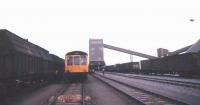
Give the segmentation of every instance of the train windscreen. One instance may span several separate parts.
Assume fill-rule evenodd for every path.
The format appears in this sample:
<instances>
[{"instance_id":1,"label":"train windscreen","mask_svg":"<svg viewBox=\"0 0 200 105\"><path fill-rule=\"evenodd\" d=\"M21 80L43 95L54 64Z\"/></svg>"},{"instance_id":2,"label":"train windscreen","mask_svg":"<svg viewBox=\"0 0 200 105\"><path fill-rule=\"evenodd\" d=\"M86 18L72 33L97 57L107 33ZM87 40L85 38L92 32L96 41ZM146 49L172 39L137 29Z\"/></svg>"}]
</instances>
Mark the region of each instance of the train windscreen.
<instances>
[{"instance_id":1,"label":"train windscreen","mask_svg":"<svg viewBox=\"0 0 200 105\"><path fill-rule=\"evenodd\" d=\"M81 65L86 65L87 61L86 56L82 55L81 58Z\"/></svg>"},{"instance_id":2,"label":"train windscreen","mask_svg":"<svg viewBox=\"0 0 200 105\"><path fill-rule=\"evenodd\" d=\"M67 61L67 65L72 65L73 63L73 57L72 56L68 56Z\"/></svg>"},{"instance_id":3,"label":"train windscreen","mask_svg":"<svg viewBox=\"0 0 200 105\"><path fill-rule=\"evenodd\" d=\"M74 56L74 63L75 65L79 65L80 64L79 61L79 56Z\"/></svg>"}]
</instances>

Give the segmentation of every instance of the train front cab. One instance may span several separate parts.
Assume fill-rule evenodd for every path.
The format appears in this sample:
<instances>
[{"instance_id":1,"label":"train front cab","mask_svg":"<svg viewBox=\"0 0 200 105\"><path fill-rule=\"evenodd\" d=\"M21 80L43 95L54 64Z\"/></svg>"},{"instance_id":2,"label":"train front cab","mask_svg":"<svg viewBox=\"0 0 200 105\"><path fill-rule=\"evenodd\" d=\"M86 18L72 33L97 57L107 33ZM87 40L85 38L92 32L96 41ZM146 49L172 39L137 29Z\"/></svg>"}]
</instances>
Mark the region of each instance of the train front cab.
<instances>
[{"instance_id":1,"label":"train front cab","mask_svg":"<svg viewBox=\"0 0 200 105\"><path fill-rule=\"evenodd\" d=\"M87 75L89 71L88 66L88 56L86 55L68 55L67 53L65 60L66 58L65 63L65 69L64 78L67 79L87 79Z\"/></svg>"}]
</instances>

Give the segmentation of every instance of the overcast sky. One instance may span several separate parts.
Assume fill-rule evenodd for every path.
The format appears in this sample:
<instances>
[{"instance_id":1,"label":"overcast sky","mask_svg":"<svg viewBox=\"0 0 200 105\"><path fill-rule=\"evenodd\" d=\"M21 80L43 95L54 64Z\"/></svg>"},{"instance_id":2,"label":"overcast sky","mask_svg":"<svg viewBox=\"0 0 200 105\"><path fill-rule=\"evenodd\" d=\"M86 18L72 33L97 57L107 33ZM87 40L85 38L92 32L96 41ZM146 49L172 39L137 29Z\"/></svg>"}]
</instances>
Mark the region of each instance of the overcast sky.
<instances>
[{"instance_id":1,"label":"overcast sky","mask_svg":"<svg viewBox=\"0 0 200 105\"><path fill-rule=\"evenodd\" d=\"M157 55L156 50L158 48L165 48L171 51L181 48L194 43L200 38L200 0L4 0L0 0L0 29L7 29L23 38L27 39L35 44L36 44L63 58L68 51L79 50L89 52L89 38L100 38L104 40L104 43L136 51L155 56ZM130 61L130 56L126 54L104 49L105 59L106 64L110 64L121 63ZM135 56L133 56L134 62L143 59ZM193 22L188 21L191 18L196 20Z\"/></svg>"}]
</instances>

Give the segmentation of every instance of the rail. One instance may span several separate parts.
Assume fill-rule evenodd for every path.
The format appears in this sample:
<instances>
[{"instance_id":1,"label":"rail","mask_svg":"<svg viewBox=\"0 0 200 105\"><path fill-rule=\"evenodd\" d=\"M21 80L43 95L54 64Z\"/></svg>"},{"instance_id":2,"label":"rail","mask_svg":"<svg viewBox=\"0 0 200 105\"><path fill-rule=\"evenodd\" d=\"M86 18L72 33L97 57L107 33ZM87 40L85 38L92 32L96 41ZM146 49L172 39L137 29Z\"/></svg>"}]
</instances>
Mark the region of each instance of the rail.
<instances>
[{"instance_id":1,"label":"rail","mask_svg":"<svg viewBox=\"0 0 200 105\"><path fill-rule=\"evenodd\" d=\"M117 90L132 98L138 102L143 105L173 105L171 104L180 105L188 105L185 103L181 102L177 100L172 99L168 97L153 93L149 91L143 89L137 88L132 86L127 83L125 83L109 78L108 77L96 74L92 75L94 76L102 81L106 83Z\"/></svg>"},{"instance_id":2,"label":"rail","mask_svg":"<svg viewBox=\"0 0 200 105\"><path fill-rule=\"evenodd\" d=\"M126 75L117 73L110 73L110 74L126 77L131 78L144 80L156 82L165 83L174 85L183 86L195 88L200 89L200 83L190 82L176 80L172 80L157 78L151 77L137 76Z\"/></svg>"},{"instance_id":3,"label":"rail","mask_svg":"<svg viewBox=\"0 0 200 105\"><path fill-rule=\"evenodd\" d=\"M61 89L60 90L48 104L44 104L47 105L87 105L85 104L84 95L85 95L84 92L84 84L82 83L69 83L71 84L67 84L69 85Z\"/></svg>"}]
</instances>

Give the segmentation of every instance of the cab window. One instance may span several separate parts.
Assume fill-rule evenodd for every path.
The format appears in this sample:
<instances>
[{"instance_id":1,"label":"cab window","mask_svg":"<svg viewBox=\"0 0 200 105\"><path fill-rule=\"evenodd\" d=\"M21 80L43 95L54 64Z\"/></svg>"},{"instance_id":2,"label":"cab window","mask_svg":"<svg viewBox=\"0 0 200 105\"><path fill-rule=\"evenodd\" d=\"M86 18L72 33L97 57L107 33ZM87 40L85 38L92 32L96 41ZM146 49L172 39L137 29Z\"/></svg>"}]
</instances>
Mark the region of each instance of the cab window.
<instances>
[{"instance_id":1,"label":"cab window","mask_svg":"<svg viewBox=\"0 0 200 105\"><path fill-rule=\"evenodd\" d=\"M79 56L74 56L74 63L75 65L79 65L80 64L79 61Z\"/></svg>"},{"instance_id":2,"label":"cab window","mask_svg":"<svg viewBox=\"0 0 200 105\"><path fill-rule=\"evenodd\" d=\"M81 56L81 64L84 65L88 62L87 61L86 56Z\"/></svg>"},{"instance_id":3,"label":"cab window","mask_svg":"<svg viewBox=\"0 0 200 105\"><path fill-rule=\"evenodd\" d=\"M70 65L74 64L73 63L73 57L72 56L68 56L67 60L67 64Z\"/></svg>"}]
</instances>

